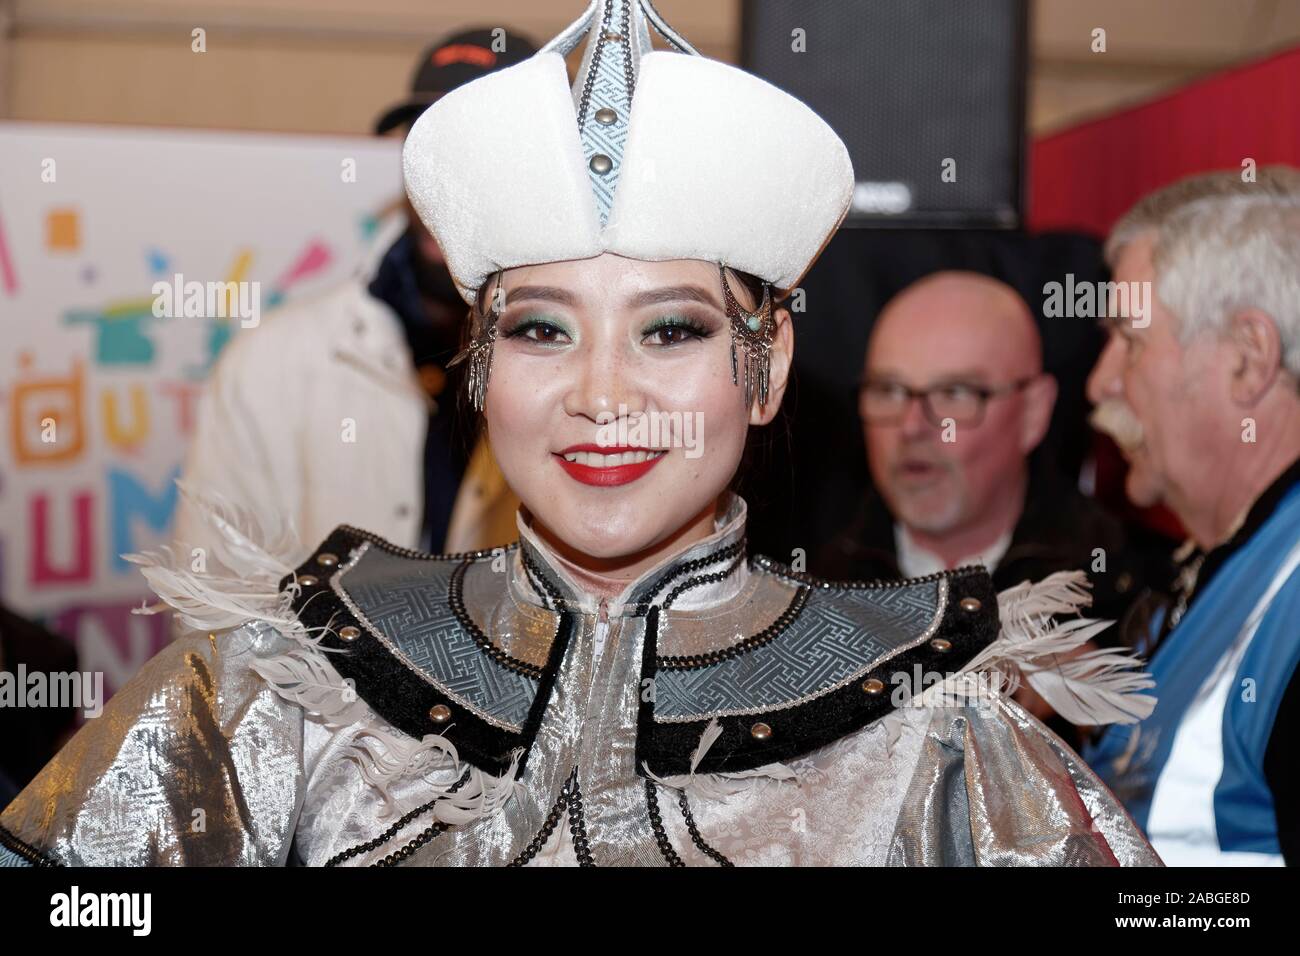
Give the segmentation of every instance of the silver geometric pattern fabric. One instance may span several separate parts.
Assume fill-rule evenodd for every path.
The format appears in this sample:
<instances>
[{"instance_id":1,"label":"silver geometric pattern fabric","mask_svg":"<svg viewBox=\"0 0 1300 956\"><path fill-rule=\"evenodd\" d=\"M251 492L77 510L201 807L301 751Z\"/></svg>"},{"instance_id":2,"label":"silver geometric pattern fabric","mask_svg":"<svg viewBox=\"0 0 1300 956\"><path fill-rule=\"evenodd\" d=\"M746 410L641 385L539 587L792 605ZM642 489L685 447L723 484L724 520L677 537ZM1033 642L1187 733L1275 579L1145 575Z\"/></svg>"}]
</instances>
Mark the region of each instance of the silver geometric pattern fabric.
<instances>
[{"instance_id":1,"label":"silver geometric pattern fabric","mask_svg":"<svg viewBox=\"0 0 1300 956\"><path fill-rule=\"evenodd\" d=\"M943 613L946 580L929 580L906 586L877 589L813 588L801 613L785 631L764 645L703 668L658 671L655 680L655 719L660 722L682 722L732 714L749 714L782 708L826 693L870 669L881 657L931 635ZM661 627L671 627L670 611Z\"/></svg>"},{"instance_id":2,"label":"silver geometric pattern fabric","mask_svg":"<svg viewBox=\"0 0 1300 956\"><path fill-rule=\"evenodd\" d=\"M457 568L455 562L411 560L371 546L354 566L341 574L339 583L375 629L439 689L484 715L519 729L526 719L537 693L537 681L498 663L483 650L450 609L448 598L451 574Z\"/></svg>"},{"instance_id":3,"label":"silver geometric pattern fabric","mask_svg":"<svg viewBox=\"0 0 1300 956\"><path fill-rule=\"evenodd\" d=\"M31 867L31 863L14 853L1 846L0 847L0 868L9 867Z\"/></svg>"}]
</instances>

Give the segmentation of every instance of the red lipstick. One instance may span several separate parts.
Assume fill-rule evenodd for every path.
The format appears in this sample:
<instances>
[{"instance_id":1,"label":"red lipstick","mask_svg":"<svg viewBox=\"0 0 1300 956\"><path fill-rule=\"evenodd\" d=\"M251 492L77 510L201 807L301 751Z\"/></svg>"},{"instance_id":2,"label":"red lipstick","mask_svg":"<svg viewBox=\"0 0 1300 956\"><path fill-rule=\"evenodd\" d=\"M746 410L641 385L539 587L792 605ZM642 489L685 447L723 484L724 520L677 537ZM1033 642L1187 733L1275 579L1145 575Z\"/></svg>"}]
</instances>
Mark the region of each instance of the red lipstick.
<instances>
[{"instance_id":1,"label":"red lipstick","mask_svg":"<svg viewBox=\"0 0 1300 956\"><path fill-rule=\"evenodd\" d=\"M665 451L627 446L604 446L593 444L580 444L570 446L555 454L556 460L573 479L588 485L607 487L623 485L639 479L667 455ZM583 452L604 455L617 455L635 451L647 452L648 456L644 461L608 466L595 466L582 462L567 460L565 455Z\"/></svg>"}]
</instances>

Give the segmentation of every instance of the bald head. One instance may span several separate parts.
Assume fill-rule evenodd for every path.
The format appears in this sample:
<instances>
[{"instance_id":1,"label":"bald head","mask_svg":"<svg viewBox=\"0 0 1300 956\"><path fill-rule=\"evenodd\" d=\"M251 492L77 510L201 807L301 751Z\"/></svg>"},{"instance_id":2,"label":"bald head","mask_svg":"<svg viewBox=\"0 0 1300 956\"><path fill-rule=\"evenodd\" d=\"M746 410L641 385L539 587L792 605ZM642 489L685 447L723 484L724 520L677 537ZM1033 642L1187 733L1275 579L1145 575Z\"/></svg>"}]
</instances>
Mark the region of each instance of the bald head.
<instances>
[{"instance_id":1,"label":"bald head","mask_svg":"<svg viewBox=\"0 0 1300 956\"><path fill-rule=\"evenodd\" d=\"M904 371L924 371L937 375L977 372L993 381L1012 380L1042 372L1042 346L1038 328L1024 300L1009 285L978 273L950 271L933 274L909 286L890 301L876 322L868 352L867 369L879 371L882 364Z\"/></svg>"},{"instance_id":2,"label":"bald head","mask_svg":"<svg viewBox=\"0 0 1300 956\"><path fill-rule=\"evenodd\" d=\"M1012 288L991 278L968 272L940 272L910 286L889 302L873 329L868 351L861 409L872 476L898 521L915 534L928 534L930 546L942 551L947 538L955 554L968 553L998 538L1017 521L1026 474L1026 458L1046 434L1056 394L1055 380L1043 374L1040 332L1027 305ZM931 395L928 413L919 400L894 398L911 392Z\"/></svg>"}]
</instances>

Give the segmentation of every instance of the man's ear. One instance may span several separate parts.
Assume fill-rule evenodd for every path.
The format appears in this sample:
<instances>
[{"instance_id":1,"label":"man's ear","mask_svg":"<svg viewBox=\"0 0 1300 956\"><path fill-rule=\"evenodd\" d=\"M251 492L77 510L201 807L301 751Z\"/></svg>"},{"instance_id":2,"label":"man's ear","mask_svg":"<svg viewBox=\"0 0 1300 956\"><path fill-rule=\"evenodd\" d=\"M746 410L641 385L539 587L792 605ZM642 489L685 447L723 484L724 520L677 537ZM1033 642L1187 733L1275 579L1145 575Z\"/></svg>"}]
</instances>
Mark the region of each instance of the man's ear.
<instances>
[{"instance_id":1,"label":"man's ear","mask_svg":"<svg viewBox=\"0 0 1300 956\"><path fill-rule=\"evenodd\" d=\"M1024 389L1021 440L1021 451L1028 456L1040 444L1049 429L1056 399L1058 394L1058 383L1052 375L1043 373Z\"/></svg>"},{"instance_id":2,"label":"man's ear","mask_svg":"<svg viewBox=\"0 0 1300 956\"><path fill-rule=\"evenodd\" d=\"M1277 326L1271 316L1259 309L1248 309L1232 317L1227 338L1232 364L1232 378L1229 384L1229 393L1233 402L1242 407L1250 407L1256 404L1272 386L1282 370L1282 346Z\"/></svg>"},{"instance_id":3,"label":"man's ear","mask_svg":"<svg viewBox=\"0 0 1300 956\"><path fill-rule=\"evenodd\" d=\"M786 308L775 308L773 315L776 326L770 351L770 366L768 396L765 406L759 407L757 389L750 411L750 425L765 425L772 421L780 406L788 381L793 359L794 339L791 315ZM743 377L739 385L743 387Z\"/></svg>"}]
</instances>

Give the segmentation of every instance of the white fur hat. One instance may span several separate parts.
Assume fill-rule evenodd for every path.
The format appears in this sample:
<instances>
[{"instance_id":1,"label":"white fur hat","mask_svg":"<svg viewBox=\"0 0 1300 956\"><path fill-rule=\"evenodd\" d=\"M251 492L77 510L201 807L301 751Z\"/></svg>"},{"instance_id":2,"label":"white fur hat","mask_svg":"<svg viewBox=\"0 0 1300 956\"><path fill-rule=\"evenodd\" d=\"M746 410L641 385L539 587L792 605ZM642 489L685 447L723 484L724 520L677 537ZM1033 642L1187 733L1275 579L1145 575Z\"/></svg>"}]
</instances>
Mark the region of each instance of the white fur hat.
<instances>
[{"instance_id":1,"label":"white fur hat","mask_svg":"<svg viewBox=\"0 0 1300 956\"><path fill-rule=\"evenodd\" d=\"M795 287L847 213L854 184L849 152L834 131L803 102L743 70L701 56L662 21L649 0L592 0L585 14L528 60L451 90L423 113L406 139L403 156L406 187L413 206L442 248L449 269L466 301L498 268L593 257L607 251L646 261L691 258L720 262L757 276L784 292ZM577 78L570 87L564 57L586 33L591 34ZM679 52L652 50L647 19Z\"/></svg>"}]
</instances>

